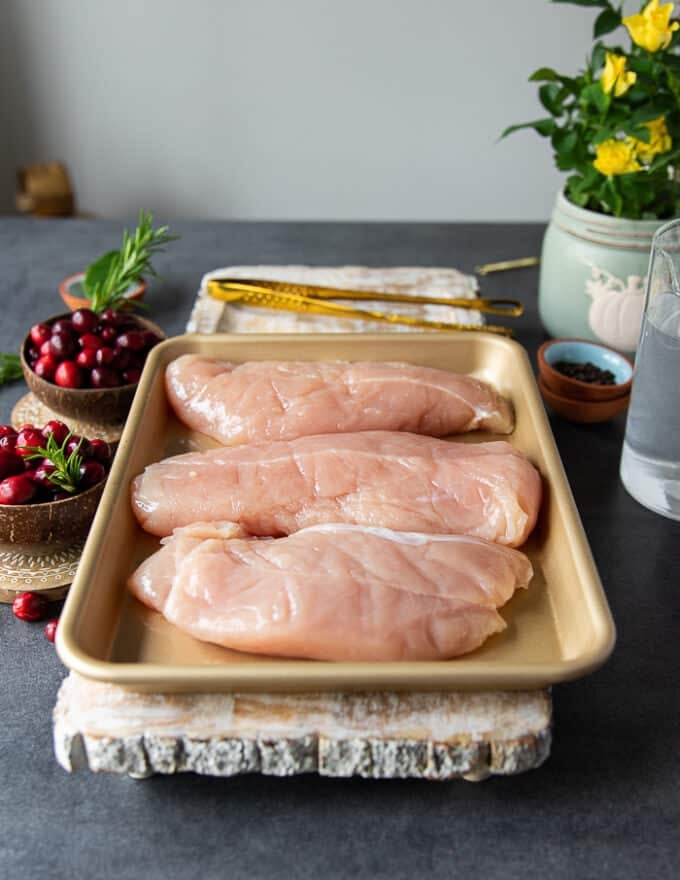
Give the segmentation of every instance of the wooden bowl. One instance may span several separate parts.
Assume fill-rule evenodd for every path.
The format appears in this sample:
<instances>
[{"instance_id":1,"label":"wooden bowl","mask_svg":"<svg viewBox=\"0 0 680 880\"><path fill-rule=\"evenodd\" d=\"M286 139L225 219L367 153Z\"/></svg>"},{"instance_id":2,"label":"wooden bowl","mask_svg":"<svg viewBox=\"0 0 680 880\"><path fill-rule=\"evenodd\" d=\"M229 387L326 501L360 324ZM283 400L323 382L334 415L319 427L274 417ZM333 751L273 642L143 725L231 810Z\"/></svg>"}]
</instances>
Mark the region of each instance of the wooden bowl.
<instances>
[{"instance_id":1,"label":"wooden bowl","mask_svg":"<svg viewBox=\"0 0 680 880\"><path fill-rule=\"evenodd\" d=\"M547 341L539 348L537 357L540 376L545 386L557 395L583 401L601 401L618 399L629 396L632 386L633 364L628 358L611 348L588 340L564 338ZM553 365L562 360L583 363L590 362L602 369L607 369L614 373L617 383L612 385L589 383L569 377L555 369Z\"/></svg>"},{"instance_id":2,"label":"wooden bowl","mask_svg":"<svg viewBox=\"0 0 680 880\"><path fill-rule=\"evenodd\" d=\"M630 394L611 400L595 401L579 400L558 394L548 387L540 376L539 379L539 388L546 403L557 413L569 421L579 423L598 423L608 421L627 409L630 399Z\"/></svg>"},{"instance_id":3,"label":"wooden bowl","mask_svg":"<svg viewBox=\"0 0 680 880\"><path fill-rule=\"evenodd\" d=\"M85 276L85 272L79 272L64 279L59 285L59 292L66 306L73 311L82 308L91 308L92 303L85 295L82 288L82 283ZM138 284L130 287L128 291L124 294L127 299L134 300L141 299L145 294L147 287L147 283L144 279L140 279Z\"/></svg>"},{"instance_id":4,"label":"wooden bowl","mask_svg":"<svg viewBox=\"0 0 680 880\"><path fill-rule=\"evenodd\" d=\"M38 399L51 410L65 417L81 421L105 424L115 424L124 420L130 408L138 383L127 384L111 388L97 389L93 388L71 389L61 387L36 375L31 368L26 357L27 348L31 343L28 333L21 346L20 357L24 376L29 388ZM154 331L161 339L167 338L162 330L150 321L135 315L142 329ZM59 319L70 318L70 313L50 317L44 323L51 324Z\"/></svg>"},{"instance_id":5,"label":"wooden bowl","mask_svg":"<svg viewBox=\"0 0 680 880\"><path fill-rule=\"evenodd\" d=\"M0 505L0 543L21 544L65 544L86 537L103 491L106 479L81 493L62 500L20 505Z\"/></svg>"}]
</instances>

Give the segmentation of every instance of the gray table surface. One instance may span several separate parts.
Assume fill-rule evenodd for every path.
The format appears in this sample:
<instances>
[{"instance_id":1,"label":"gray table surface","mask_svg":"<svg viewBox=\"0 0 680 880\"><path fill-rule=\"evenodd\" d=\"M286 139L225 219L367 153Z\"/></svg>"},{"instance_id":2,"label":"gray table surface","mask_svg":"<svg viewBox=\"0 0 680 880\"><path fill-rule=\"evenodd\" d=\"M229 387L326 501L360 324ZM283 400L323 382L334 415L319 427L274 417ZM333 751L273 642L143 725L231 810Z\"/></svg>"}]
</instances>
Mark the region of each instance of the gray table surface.
<instances>
[{"instance_id":1,"label":"gray table surface","mask_svg":"<svg viewBox=\"0 0 680 880\"><path fill-rule=\"evenodd\" d=\"M554 688L555 736L552 756L540 771L476 784L399 781L328 780L315 777L210 779L189 775L140 781L84 773L69 777L56 763L52 751L50 717L63 669L40 626L14 620L8 605L0 608L0 877L151 878L198 877L266 878L404 877L561 878L678 876L680 837L680 634L680 526L646 511L625 494L617 475L624 420L601 426L574 426L554 417L551 423L618 627L618 645L609 663L588 678ZM170 334L182 332L202 272L227 264L278 263L453 266L470 271L477 263L539 253L542 229L539 225L445 224L345 224L188 222L171 224L182 237L157 263L164 280L153 285L149 299L154 319ZM38 221L0 218L0 351L15 350L30 324L61 311L57 282L118 243L121 224L101 221ZM483 280L487 293L519 296L527 305L516 334L532 355L543 338L536 309L537 271L523 270ZM0 422L8 421L13 403L26 389L19 383L0 391Z\"/></svg>"}]
</instances>

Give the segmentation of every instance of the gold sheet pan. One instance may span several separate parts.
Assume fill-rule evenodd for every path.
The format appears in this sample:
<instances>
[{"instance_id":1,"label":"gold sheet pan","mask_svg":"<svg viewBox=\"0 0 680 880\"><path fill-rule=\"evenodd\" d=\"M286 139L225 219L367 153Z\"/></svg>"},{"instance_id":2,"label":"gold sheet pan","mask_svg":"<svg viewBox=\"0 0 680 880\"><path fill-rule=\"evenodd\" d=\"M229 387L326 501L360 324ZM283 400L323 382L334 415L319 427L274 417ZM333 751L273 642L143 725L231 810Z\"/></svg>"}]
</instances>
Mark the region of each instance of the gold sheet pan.
<instances>
[{"instance_id":1,"label":"gold sheet pan","mask_svg":"<svg viewBox=\"0 0 680 880\"><path fill-rule=\"evenodd\" d=\"M331 335L186 335L167 340L154 349L148 359L119 448L58 629L57 646L62 662L82 675L143 691L208 691L516 689L536 688L587 674L606 660L613 647L616 631L524 348L513 341L480 332L459 334ZM468 655L446 662L330 662L282 659L239 653L198 641L180 631L126 593L125 580L132 570L158 547L158 540L141 532L132 513L129 498L130 481L147 465L168 455L216 444L182 427L170 411L165 398L163 372L170 359L189 352L241 362L248 360L355 360L402 361L468 373L491 382L514 403L517 425L509 440L537 466L544 480L544 498L537 526L525 548L536 570L528 591L520 591L501 611L508 628ZM470 443L491 438L489 434L474 433L455 438Z\"/></svg>"}]
</instances>

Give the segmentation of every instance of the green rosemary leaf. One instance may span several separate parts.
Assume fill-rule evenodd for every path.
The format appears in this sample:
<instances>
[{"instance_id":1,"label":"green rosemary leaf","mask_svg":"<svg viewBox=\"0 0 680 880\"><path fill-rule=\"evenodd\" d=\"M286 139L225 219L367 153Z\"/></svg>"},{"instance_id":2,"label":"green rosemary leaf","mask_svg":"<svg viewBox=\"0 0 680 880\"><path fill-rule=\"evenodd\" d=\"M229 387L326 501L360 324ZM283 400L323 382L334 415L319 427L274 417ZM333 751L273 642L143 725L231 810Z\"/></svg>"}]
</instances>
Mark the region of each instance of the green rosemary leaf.
<instances>
[{"instance_id":1,"label":"green rosemary leaf","mask_svg":"<svg viewBox=\"0 0 680 880\"><path fill-rule=\"evenodd\" d=\"M0 385L12 382L21 378L22 374L22 370L19 356L14 354L0 353Z\"/></svg>"},{"instance_id":2,"label":"green rosemary leaf","mask_svg":"<svg viewBox=\"0 0 680 880\"><path fill-rule=\"evenodd\" d=\"M106 268L106 273L88 272L91 282L86 291L91 301L93 310L99 312L106 308L118 309L124 304L132 304L125 297L125 292L145 274L158 277L151 260L155 255L164 250L164 246L179 237L169 234L167 225L153 230L153 213L141 209L137 228L132 236L126 228L123 233L123 244L120 250L112 253L102 268Z\"/></svg>"},{"instance_id":3,"label":"green rosemary leaf","mask_svg":"<svg viewBox=\"0 0 680 880\"><path fill-rule=\"evenodd\" d=\"M60 446L51 433L44 447L25 447L31 452L26 456L29 460L38 459L47 459L53 463L55 469L48 477L51 483L59 488L72 494L77 492L81 481L80 468L83 462L83 457L78 454L80 443L70 454L66 455L66 447L72 435L70 431Z\"/></svg>"}]
</instances>

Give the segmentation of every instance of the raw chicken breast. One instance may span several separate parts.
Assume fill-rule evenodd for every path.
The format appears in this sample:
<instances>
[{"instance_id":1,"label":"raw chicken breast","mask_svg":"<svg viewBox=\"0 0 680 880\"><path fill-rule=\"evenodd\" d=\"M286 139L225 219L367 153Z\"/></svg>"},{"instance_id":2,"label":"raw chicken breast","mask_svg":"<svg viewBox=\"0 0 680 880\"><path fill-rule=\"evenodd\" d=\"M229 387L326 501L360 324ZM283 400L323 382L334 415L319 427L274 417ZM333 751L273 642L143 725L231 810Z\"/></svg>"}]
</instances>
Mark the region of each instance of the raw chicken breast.
<instances>
[{"instance_id":1,"label":"raw chicken breast","mask_svg":"<svg viewBox=\"0 0 680 880\"><path fill-rule=\"evenodd\" d=\"M132 482L133 508L143 528L156 535L170 535L175 528L199 521L231 521L254 535L279 536L321 523L342 522L407 531L468 534L516 547L525 541L535 522L541 497L541 481L536 469L506 442L459 444L413 434L392 432L363 432L352 434L331 434L251 446L221 449L180 455L151 465Z\"/></svg>"},{"instance_id":2,"label":"raw chicken breast","mask_svg":"<svg viewBox=\"0 0 680 880\"><path fill-rule=\"evenodd\" d=\"M513 415L509 403L487 384L470 377L436 369L405 364L362 362L249 362L239 365L186 354L173 362L166 369L166 386L168 398L178 417L191 428L204 433L226 445L289 439L310 435L370 430L406 431L438 437L478 429L507 434L513 430Z\"/></svg>"},{"instance_id":3,"label":"raw chicken breast","mask_svg":"<svg viewBox=\"0 0 680 880\"><path fill-rule=\"evenodd\" d=\"M506 626L496 608L506 603L517 587L526 587L533 575L531 564L522 553L474 538L451 535L430 535L338 524L311 527L280 539L235 538L234 524L198 524L176 531L161 550L145 561L129 579L129 588L140 600L162 612L169 621L196 638L246 652L339 661L441 660L469 652Z\"/></svg>"}]
</instances>

